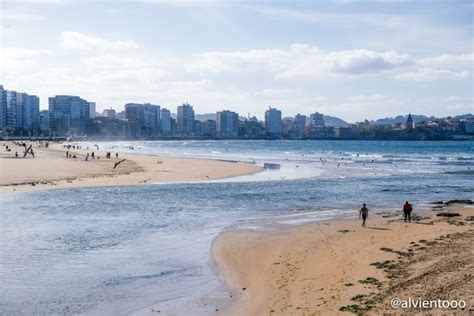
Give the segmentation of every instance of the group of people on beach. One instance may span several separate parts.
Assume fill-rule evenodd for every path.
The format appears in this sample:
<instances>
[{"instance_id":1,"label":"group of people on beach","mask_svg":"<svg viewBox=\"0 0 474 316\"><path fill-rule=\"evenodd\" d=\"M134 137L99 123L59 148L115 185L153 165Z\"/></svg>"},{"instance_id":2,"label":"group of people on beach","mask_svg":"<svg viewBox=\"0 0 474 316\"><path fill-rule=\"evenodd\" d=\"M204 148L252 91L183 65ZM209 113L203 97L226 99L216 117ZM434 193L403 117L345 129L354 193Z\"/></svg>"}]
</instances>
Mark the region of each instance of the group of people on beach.
<instances>
[{"instance_id":1,"label":"group of people on beach","mask_svg":"<svg viewBox=\"0 0 474 316\"><path fill-rule=\"evenodd\" d=\"M13 144L17 146L24 147L24 151L23 158L24 158L28 155L29 155L33 158L35 158L35 154L31 144L29 147L25 142L20 142L14 141ZM3 144L7 152L11 152L12 148L5 144ZM18 152L19 151L15 151L15 158L19 158L20 156Z\"/></svg>"},{"instance_id":2,"label":"group of people on beach","mask_svg":"<svg viewBox=\"0 0 474 316\"><path fill-rule=\"evenodd\" d=\"M411 222L411 212L413 211L413 207L407 200L403 206L404 220L406 222ZM369 210L366 205L365 202L362 207L359 211L359 218L362 218L363 222L362 223L362 227L366 227L366 221L368 217Z\"/></svg>"}]
</instances>

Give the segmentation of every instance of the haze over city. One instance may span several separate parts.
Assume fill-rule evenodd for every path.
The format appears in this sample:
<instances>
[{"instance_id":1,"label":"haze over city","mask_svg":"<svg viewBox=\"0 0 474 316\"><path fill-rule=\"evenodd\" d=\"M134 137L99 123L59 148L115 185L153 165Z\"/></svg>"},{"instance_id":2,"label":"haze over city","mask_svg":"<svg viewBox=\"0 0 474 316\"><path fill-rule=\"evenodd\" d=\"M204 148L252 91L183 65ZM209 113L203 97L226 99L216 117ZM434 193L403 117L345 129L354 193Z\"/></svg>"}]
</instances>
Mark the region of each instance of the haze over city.
<instances>
[{"instance_id":1,"label":"haze over city","mask_svg":"<svg viewBox=\"0 0 474 316\"><path fill-rule=\"evenodd\" d=\"M5 1L1 5L1 83L10 89L39 95L42 109L48 108L48 97L63 94L80 96L97 104L97 111L112 107L120 110L129 102L150 103L173 109L187 101L202 113L215 112L225 108L245 115L249 113L262 119L268 104L278 108L288 116L303 113L319 112L340 117L351 122L409 113L445 116L472 112L473 102L472 76L473 68L472 37L473 7L471 1L433 2L341 1L278 3L229 1L183 2L177 1L104 1L100 2L60 1Z\"/></svg>"}]
</instances>

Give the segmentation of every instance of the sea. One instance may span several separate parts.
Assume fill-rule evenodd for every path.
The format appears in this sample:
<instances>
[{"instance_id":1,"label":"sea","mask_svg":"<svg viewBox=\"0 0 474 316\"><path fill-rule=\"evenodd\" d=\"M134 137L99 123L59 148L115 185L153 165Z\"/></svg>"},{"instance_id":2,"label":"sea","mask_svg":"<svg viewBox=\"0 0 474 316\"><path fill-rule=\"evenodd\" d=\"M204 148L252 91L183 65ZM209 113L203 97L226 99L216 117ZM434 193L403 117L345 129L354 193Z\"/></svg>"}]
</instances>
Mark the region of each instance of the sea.
<instances>
[{"instance_id":1,"label":"sea","mask_svg":"<svg viewBox=\"0 0 474 316\"><path fill-rule=\"evenodd\" d=\"M234 229L272 230L277 228L340 217L357 219L357 210L366 202L370 210L399 211L406 200L414 205L414 210L429 209L430 202L454 199L474 199L474 141L428 141L304 141L272 140L188 140L184 141L139 141L81 142L82 147L95 147L112 152L184 157L256 164L275 163L281 166L279 170L266 170L257 174L205 182L172 182L135 186L66 189L17 194L0 198L0 315L122 315L151 313L151 306L162 315L200 315L215 314L215 306L205 303L211 297L217 300L227 296L216 274L211 254L212 242L221 232Z\"/></svg>"}]
</instances>

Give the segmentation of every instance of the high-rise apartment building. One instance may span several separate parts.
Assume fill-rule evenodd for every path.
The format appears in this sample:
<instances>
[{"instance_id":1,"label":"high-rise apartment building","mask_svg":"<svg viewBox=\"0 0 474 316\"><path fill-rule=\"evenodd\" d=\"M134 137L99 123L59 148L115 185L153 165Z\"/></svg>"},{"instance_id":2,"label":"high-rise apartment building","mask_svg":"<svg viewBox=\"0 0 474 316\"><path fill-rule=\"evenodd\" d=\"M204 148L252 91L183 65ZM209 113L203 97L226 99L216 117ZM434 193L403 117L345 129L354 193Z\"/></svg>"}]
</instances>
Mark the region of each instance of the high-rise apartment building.
<instances>
[{"instance_id":1,"label":"high-rise apartment building","mask_svg":"<svg viewBox=\"0 0 474 316\"><path fill-rule=\"evenodd\" d=\"M177 111L177 133L183 135L185 135L194 133L194 124L195 116L194 111L192 106L187 103L182 104L184 105L178 106Z\"/></svg>"},{"instance_id":2,"label":"high-rise apartment building","mask_svg":"<svg viewBox=\"0 0 474 316\"><path fill-rule=\"evenodd\" d=\"M306 115L297 114L295 117L291 126L291 133L293 137L300 138L304 137L304 130L306 126Z\"/></svg>"},{"instance_id":3,"label":"high-rise apartment building","mask_svg":"<svg viewBox=\"0 0 474 316\"><path fill-rule=\"evenodd\" d=\"M269 107L269 108L265 113L265 125L267 136L274 137L281 137L283 131L282 116L281 111L271 107Z\"/></svg>"},{"instance_id":4,"label":"high-rise apartment building","mask_svg":"<svg viewBox=\"0 0 474 316\"><path fill-rule=\"evenodd\" d=\"M22 118L23 122L22 124L24 129L31 130L37 130L39 127L39 99L37 96L33 96L23 93L22 108L23 113L22 114Z\"/></svg>"},{"instance_id":5,"label":"high-rise apartment building","mask_svg":"<svg viewBox=\"0 0 474 316\"><path fill-rule=\"evenodd\" d=\"M218 137L237 137L239 129L239 124L238 113L226 110L225 110L217 112L216 119L216 132Z\"/></svg>"},{"instance_id":6,"label":"high-rise apartment building","mask_svg":"<svg viewBox=\"0 0 474 316\"><path fill-rule=\"evenodd\" d=\"M50 131L51 129L51 112L48 110L44 110L39 112L39 128L43 131Z\"/></svg>"},{"instance_id":7,"label":"high-rise apartment building","mask_svg":"<svg viewBox=\"0 0 474 316\"><path fill-rule=\"evenodd\" d=\"M131 134L136 137L150 137L159 136L161 122L160 105L154 105L147 103L145 104L129 103L125 105L126 118L130 124L131 123L132 132Z\"/></svg>"},{"instance_id":8,"label":"high-rise apartment building","mask_svg":"<svg viewBox=\"0 0 474 316\"><path fill-rule=\"evenodd\" d=\"M21 100L23 99L21 95L15 91L8 91L8 89L6 93L7 99L7 127L13 129L22 128L22 124L23 118L22 116L23 112L21 108Z\"/></svg>"},{"instance_id":9,"label":"high-rise apartment building","mask_svg":"<svg viewBox=\"0 0 474 316\"><path fill-rule=\"evenodd\" d=\"M3 87L3 85L0 85L0 130L1 130L7 127L7 92Z\"/></svg>"},{"instance_id":10,"label":"high-rise apartment building","mask_svg":"<svg viewBox=\"0 0 474 316\"><path fill-rule=\"evenodd\" d=\"M27 131L31 132L39 128L39 99L37 96L10 90L5 90L0 84L0 129L3 129L7 128L14 132L22 131L21 132Z\"/></svg>"},{"instance_id":11,"label":"high-rise apartment building","mask_svg":"<svg viewBox=\"0 0 474 316\"><path fill-rule=\"evenodd\" d=\"M94 102L89 102L89 106L90 118L95 118L97 116L96 107L96 103Z\"/></svg>"},{"instance_id":12,"label":"high-rise apartment building","mask_svg":"<svg viewBox=\"0 0 474 316\"><path fill-rule=\"evenodd\" d=\"M71 133L84 134L88 131L90 119L90 103L87 101L77 96L57 95L57 96L49 98L49 110L52 116L52 127L53 131L61 133Z\"/></svg>"},{"instance_id":13,"label":"high-rise apartment building","mask_svg":"<svg viewBox=\"0 0 474 316\"><path fill-rule=\"evenodd\" d=\"M169 136L171 133L172 129L171 118L171 114L169 110L165 108L162 108L161 111L161 134L164 136Z\"/></svg>"},{"instance_id":14,"label":"high-rise apartment building","mask_svg":"<svg viewBox=\"0 0 474 316\"><path fill-rule=\"evenodd\" d=\"M314 126L315 127L325 127L325 124L324 115L318 112L314 112L316 113L310 115L310 125Z\"/></svg>"}]
</instances>

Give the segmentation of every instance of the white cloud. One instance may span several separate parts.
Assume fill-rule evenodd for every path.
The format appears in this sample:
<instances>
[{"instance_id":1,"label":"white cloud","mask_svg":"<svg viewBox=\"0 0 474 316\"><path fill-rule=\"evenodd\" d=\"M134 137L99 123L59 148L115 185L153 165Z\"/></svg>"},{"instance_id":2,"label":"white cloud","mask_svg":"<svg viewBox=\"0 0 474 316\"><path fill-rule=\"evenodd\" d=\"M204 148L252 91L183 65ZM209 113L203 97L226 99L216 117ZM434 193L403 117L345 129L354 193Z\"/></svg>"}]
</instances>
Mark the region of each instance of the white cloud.
<instances>
[{"instance_id":1,"label":"white cloud","mask_svg":"<svg viewBox=\"0 0 474 316\"><path fill-rule=\"evenodd\" d=\"M37 21L44 20L44 17L39 15L21 12L19 12L8 10L2 9L0 12L0 21L14 20L17 21Z\"/></svg>"},{"instance_id":2,"label":"white cloud","mask_svg":"<svg viewBox=\"0 0 474 316\"><path fill-rule=\"evenodd\" d=\"M56 51L13 48L2 49L1 64L5 66L3 81L7 88L39 94L44 108L48 96L55 94L67 94L80 95L89 100L97 102L99 109L113 106L120 110L125 102L152 102L173 109L182 102L189 101L200 112L212 112L217 109L228 108L244 115L250 113L261 118L266 106L271 105L282 109L285 117L299 113L307 114L317 111L351 120L369 119L417 110L418 113L431 113L432 100L420 100L389 93L374 81L394 78L402 80L429 81L446 78L464 78L471 73L459 66L470 58L452 55L448 57L441 55L417 60L408 55L394 51L348 50L327 52L310 45L294 44L285 49L268 49L227 52L209 52L198 55L176 57L151 54L144 49L118 50L90 49L85 57L82 50ZM95 47L110 47L111 41L101 39L88 46ZM458 112L469 107L468 102L451 102ZM444 71L436 71L427 66L443 63ZM359 91L357 85L362 82L375 84ZM336 92L325 89L332 85L338 87Z\"/></svg>"},{"instance_id":3,"label":"white cloud","mask_svg":"<svg viewBox=\"0 0 474 316\"><path fill-rule=\"evenodd\" d=\"M431 81L445 79L465 79L471 77L474 69L474 54L462 54L458 55L446 54L437 56L422 58L416 62L417 66L414 70L397 74L395 79L413 81Z\"/></svg>"},{"instance_id":4,"label":"white cloud","mask_svg":"<svg viewBox=\"0 0 474 316\"><path fill-rule=\"evenodd\" d=\"M244 52L239 51L235 52L210 52L200 55L196 60L192 61L186 65L186 69L190 72L203 72L216 74L223 73L239 73L265 71L277 71L283 67L284 67L284 60L288 57L286 52L276 49L266 49L262 50L251 50Z\"/></svg>"},{"instance_id":5,"label":"white cloud","mask_svg":"<svg viewBox=\"0 0 474 316\"><path fill-rule=\"evenodd\" d=\"M351 50L335 52L315 54L306 54L300 57L293 65L283 72L276 75L277 78L293 78L301 76L310 77L316 77L322 75L346 75L353 76L376 73L408 65L412 62L410 56L400 54L394 51L382 52L378 52L361 49L356 50Z\"/></svg>"},{"instance_id":6,"label":"white cloud","mask_svg":"<svg viewBox=\"0 0 474 316\"><path fill-rule=\"evenodd\" d=\"M425 58L421 59L419 62L420 65L430 67L442 68L448 67L452 69L474 69L474 53L469 54L464 54L458 55L446 54L433 57Z\"/></svg>"},{"instance_id":7,"label":"white cloud","mask_svg":"<svg viewBox=\"0 0 474 316\"><path fill-rule=\"evenodd\" d=\"M398 53L394 51L378 52L362 49L331 52L325 52L316 47L298 44L294 44L287 50L276 49L254 50L243 52L214 52L203 54L187 66L188 72L204 72L212 74L229 73L243 73L266 72L271 74L278 79L289 79L297 77L304 77L315 78L326 76L348 75L353 76L375 73L409 65L413 62L408 55Z\"/></svg>"},{"instance_id":8,"label":"white cloud","mask_svg":"<svg viewBox=\"0 0 474 316\"><path fill-rule=\"evenodd\" d=\"M51 50L41 49L34 49L16 48L12 48L14 47L6 48L7 47L0 49L0 56L2 56L2 58L7 58L7 62L11 59L18 59L22 60L23 58L27 58L36 56L45 55L51 54L53 52Z\"/></svg>"},{"instance_id":9,"label":"white cloud","mask_svg":"<svg viewBox=\"0 0 474 316\"><path fill-rule=\"evenodd\" d=\"M444 69L423 68L418 70L411 72L402 73L397 75L396 79L402 80L415 81L431 81L443 79L464 79L468 78L473 75L468 71L455 71Z\"/></svg>"},{"instance_id":10,"label":"white cloud","mask_svg":"<svg viewBox=\"0 0 474 316\"><path fill-rule=\"evenodd\" d=\"M3 48L3 46L0 50L0 77L4 80L17 76L25 75L29 74L37 69L41 62L43 58L51 55L53 51L42 49L31 49L7 47Z\"/></svg>"},{"instance_id":11,"label":"white cloud","mask_svg":"<svg viewBox=\"0 0 474 316\"><path fill-rule=\"evenodd\" d=\"M84 34L77 32L62 32L60 41L59 45L62 49L71 50L92 50L97 49L108 50L133 49L138 48L138 45L134 42L130 40L111 41L95 36L88 36Z\"/></svg>"}]
</instances>

